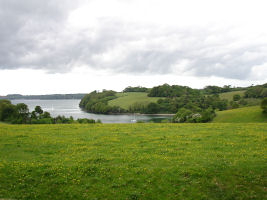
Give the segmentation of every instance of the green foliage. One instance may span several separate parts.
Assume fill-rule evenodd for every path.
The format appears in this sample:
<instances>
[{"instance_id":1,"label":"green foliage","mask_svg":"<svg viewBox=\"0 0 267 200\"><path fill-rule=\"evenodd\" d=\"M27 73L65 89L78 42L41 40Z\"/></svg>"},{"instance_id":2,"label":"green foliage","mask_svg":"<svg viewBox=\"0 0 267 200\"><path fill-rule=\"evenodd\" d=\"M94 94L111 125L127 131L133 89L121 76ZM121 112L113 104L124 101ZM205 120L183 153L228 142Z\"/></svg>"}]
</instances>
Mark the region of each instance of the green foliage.
<instances>
[{"instance_id":1,"label":"green foliage","mask_svg":"<svg viewBox=\"0 0 267 200\"><path fill-rule=\"evenodd\" d=\"M192 109L193 108L189 109L183 108L179 109L179 110L173 118L173 122L176 123L186 123L184 122L193 123L203 123L211 121L215 116L215 113L213 109L209 108L202 111L201 110L200 108L195 107Z\"/></svg>"},{"instance_id":2,"label":"green foliage","mask_svg":"<svg viewBox=\"0 0 267 200\"><path fill-rule=\"evenodd\" d=\"M266 113L267 115L267 98L264 98L261 103L261 108L263 109L263 113Z\"/></svg>"},{"instance_id":3,"label":"green foliage","mask_svg":"<svg viewBox=\"0 0 267 200\"><path fill-rule=\"evenodd\" d=\"M235 94L233 97L233 101L239 101L241 98L242 97L238 94Z\"/></svg>"},{"instance_id":4,"label":"green foliage","mask_svg":"<svg viewBox=\"0 0 267 200\"><path fill-rule=\"evenodd\" d=\"M171 86L167 84L165 84L160 86L154 87L152 88L148 94L149 97L179 97L183 95L199 95L200 93L200 91L186 86L173 85Z\"/></svg>"},{"instance_id":5,"label":"green foliage","mask_svg":"<svg viewBox=\"0 0 267 200\"><path fill-rule=\"evenodd\" d=\"M41 200L54 199L107 199L111 200L126 199L156 199L160 200L183 199L218 199L222 200L239 199L248 199L261 200L266 199L266 152L267 128L266 124L217 124L213 123L203 124L96 124L92 126L87 124L41 125L12 125L0 124L0 156L1 160L0 167L0 198L7 199L37 199Z\"/></svg>"},{"instance_id":6,"label":"green foliage","mask_svg":"<svg viewBox=\"0 0 267 200\"><path fill-rule=\"evenodd\" d=\"M156 103L152 103L154 102L150 103L146 106L145 113L150 114L155 114L159 112L160 108L160 106Z\"/></svg>"},{"instance_id":7,"label":"green foliage","mask_svg":"<svg viewBox=\"0 0 267 200\"><path fill-rule=\"evenodd\" d=\"M229 92L230 90L230 88L226 88L226 90L222 90L224 89L218 86L206 86L204 89L204 93L207 94L218 94L224 92Z\"/></svg>"},{"instance_id":8,"label":"green foliage","mask_svg":"<svg viewBox=\"0 0 267 200\"><path fill-rule=\"evenodd\" d=\"M173 122L181 123L185 122L189 122L189 120L191 120L193 116L193 112L190 110L185 108L181 108L176 114L173 119Z\"/></svg>"},{"instance_id":9,"label":"green foliage","mask_svg":"<svg viewBox=\"0 0 267 200\"><path fill-rule=\"evenodd\" d=\"M230 104L232 109L240 108L239 107L239 106L238 102L234 101L231 101Z\"/></svg>"},{"instance_id":10,"label":"green foliage","mask_svg":"<svg viewBox=\"0 0 267 200\"><path fill-rule=\"evenodd\" d=\"M17 111L16 106L12 104L11 103L9 100L0 100L0 121L10 122L15 120L18 114Z\"/></svg>"},{"instance_id":11,"label":"green foliage","mask_svg":"<svg viewBox=\"0 0 267 200\"><path fill-rule=\"evenodd\" d=\"M144 87L139 86L137 87L133 87L129 86L123 90L124 93L131 92L148 92L149 89Z\"/></svg>"},{"instance_id":12,"label":"green foliage","mask_svg":"<svg viewBox=\"0 0 267 200\"><path fill-rule=\"evenodd\" d=\"M49 112L46 111L44 112L42 117L45 118L51 118L51 116Z\"/></svg>"},{"instance_id":13,"label":"green foliage","mask_svg":"<svg viewBox=\"0 0 267 200\"><path fill-rule=\"evenodd\" d=\"M15 122L14 120L13 123L24 124L29 122L30 118L29 110L27 105L23 103L20 103L16 105L16 108L17 114Z\"/></svg>"},{"instance_id":14,"label":"green foliage","mask_svg":"<svg viewBox=\"0 0 267 200\"><path fill-rule=\"evenodd\" d=\"M43 114L43 111L41 107L40 106L36 106L34 111L38 114L40 115Z\"/></svg>"},{"instance_id":15,"label":"green foliage","mask_svg":"<svg viewBox=\"0 0 267 200\"><path fill-rule=\"evenodd\" d=\"M267 84L262 84L264 85L251 86L250 89L249 87L245 93L245 97L248 98L262 98L267 97Z\"/></svg>"},{"instance_id":16,"label":"green foliage","mask_svg":"<svg viewBox=\"0 0 267 200\"><path fill-rule=\"evenodd\" d=\"M2 121L14 124L68 124L75 123L75 121L72 116L68 118L64 116L58 116L54 118L52 118L49 112L43 112L42 108L40 106L36 106L34 111L30 113L27 105L22 103L16 105L10 104L12 103L8 100L0 100L0 121ZM95 120L91 119L82 119L84 124L85 123L95 123Z\"/></svg>"},{"instance_id":17,"label":"green foliage","mask_svg":"<svg viewBox=\"0 0 267 200\"><path fill-rule=\"evenodd\" d=\"M78 123L83 124L92 123L96 123L95 120L91 119L83 118L78 118L77 121ZM99 123L99 122L100 121L96 122Z\"/></svg>"},{"instance_id":18,"label":"green foliage","mask_svg":"<svg viewBox=\"0 0 267 200\"><path fill-rule=\"evenodd\" d=\"M103 90L102 92L98 92L96 91L92 92L84 97L79 104L81 108L88 112L102 114L119 113L123 113L124 111L124 109L123 109L118 106L109 106L107 102L118 97L114 94L116 94L116 92L107 90Z\"/></svg>"}]
</instances>

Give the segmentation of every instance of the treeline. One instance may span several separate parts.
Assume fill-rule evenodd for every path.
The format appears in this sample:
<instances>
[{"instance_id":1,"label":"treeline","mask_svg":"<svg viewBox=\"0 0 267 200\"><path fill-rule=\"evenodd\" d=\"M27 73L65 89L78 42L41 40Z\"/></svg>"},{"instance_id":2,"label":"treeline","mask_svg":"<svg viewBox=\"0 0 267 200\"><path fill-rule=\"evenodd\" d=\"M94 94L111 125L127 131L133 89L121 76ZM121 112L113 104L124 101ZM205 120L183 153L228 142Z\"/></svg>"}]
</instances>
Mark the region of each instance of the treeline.
<instances>
[{"instance_id":1,"label":"treeline","mask_svg":"<svg viewBox=\"0 0 267 200\"><path fill-rule=\"evenodd\" d=\"M224 85L223 87L215 86L207 86L200 90L203 94L216 94L228 92L237 91L245 90L247 88L243 87L231 87L231 85Z\"/></svg>"},{"instance_id":2,"label":"treeline","mask_svg":"<svg viewBox=\"0 0 267 200\"><path fill-rule=\"evenodd\" d=\"M126 88L122 91L125 92L147 92L150 90L148 88L142 87L141 86L133 87L130 86Z\"/></svg>"},{"instance_id":3,"label":"treeline","mask_svg":"<svg viewBox=\"0 0 267 200\"><path fill-rule=\"evenodd\" d=\"M81 99L87 94L80 93L78 94L59 94L41 95L26 95L14 94L10 94L6 96L0 96L0 99L6 99L10 100L21 99L32 99L47 100L51 100L68 99Z\"/></svg>"},{"instance_id":4,"label":"treeline","mask_svg":"<svg viewBox=\"0 0 267 200\"><path fill-rule=\"evenodd\" d=\"M267 82L266 84L254 86L249 87L246 91L245 94L245 98L262 98L267 97Z\"/></svg>"},{"instance_id":5,"label":"treeline","mask_svg":"<svg viewBox=\"0 0 267 200\"><path fill-rule=\"evenodd\" d=\"M151 97L168 97L170 98L175 97L179 97L185 95L197 96L202 94L205 95L210 95L222 93L227 92L244 90L247 88L235 87L234 88L229 85L226 85L222 87L216 86L207 86L203 89L193 89L189 87L185 86L173 85L164 84L159 86L154 87L150 90L147 91L149 91L148 96Z\"/></svg>"},{"instance_id":6,"label":"treeline","mask_svg":"<svg viewBox=\"0 0 267 200\"><path fill-rule=\"evenodd\" d=\"M82 123L94 123L98 122L98 123L102 122L99 120L95 121L94 119L85 119L87 118L74 120L72 116L68 118L68 117L63 116L51 117L50 113L42 110L41 106L36 106L34 110L30 112L27 105L23 103L20 103L16 105L12 104L9 100L0 100L0 121L8 123L17 124L61 124Z\"/></svg>"},{"instance_id":7,"label":"treeline","mask_svg":"<svg viewBox=\"0 0 267 200\"><path fill-rule=\"evenodd\" d=\"M175 97L179 97L185 95L191 95L195 96L200 94L200 91L196 89L193 89L189 87L185 86L173 85L171 86L167 84L165 84L163 85L157 86L152 88L148 94L149 97L166 97L170 98Z\"/></svg>"},{"instance_id":8,"label":"treeline","mask_svg":"<svg viewBox=\"0 0 267 200\"><path fill-rule=\"evenodd\" d=\"M89 94L86 95L81 101L79 105L82 109L88 112L100 114L120 113L124 113L126 111L118 106L112 106L108 105L108 101L112 100L116 98L117 98L116 93L115 91L108 90L104 90L101 92L94 91Z\"/></svg>"}]
</instances>

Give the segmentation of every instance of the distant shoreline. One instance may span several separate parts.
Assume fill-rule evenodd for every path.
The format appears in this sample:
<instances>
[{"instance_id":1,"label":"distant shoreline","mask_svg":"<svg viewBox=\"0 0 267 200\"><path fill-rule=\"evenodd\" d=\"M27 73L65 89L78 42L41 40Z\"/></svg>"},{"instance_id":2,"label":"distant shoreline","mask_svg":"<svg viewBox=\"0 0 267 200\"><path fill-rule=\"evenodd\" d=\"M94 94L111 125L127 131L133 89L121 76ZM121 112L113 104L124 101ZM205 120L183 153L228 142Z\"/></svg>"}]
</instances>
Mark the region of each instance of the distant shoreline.
<instances>
[{"instance_id":1,"label":"distant shoreline","mask_svg":"<svg viewBox=\"0 0 267 200\"><path fill-rule=\"evenodd\" d=\"M0 96L0 99L17 100L68 100L75 99L80 100L87 94L83 93L78 93L74 94L57 94L39 95L28 95L12 94L4 96Z\"/></svg>"}]
</instances>

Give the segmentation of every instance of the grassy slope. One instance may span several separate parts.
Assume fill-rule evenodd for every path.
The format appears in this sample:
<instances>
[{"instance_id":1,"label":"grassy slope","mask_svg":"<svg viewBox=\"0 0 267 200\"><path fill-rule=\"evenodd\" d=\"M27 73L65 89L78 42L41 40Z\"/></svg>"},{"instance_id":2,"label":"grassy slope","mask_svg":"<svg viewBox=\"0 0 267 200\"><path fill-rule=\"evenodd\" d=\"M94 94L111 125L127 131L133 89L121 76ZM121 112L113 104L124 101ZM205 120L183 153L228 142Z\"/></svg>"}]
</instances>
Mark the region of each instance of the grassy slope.
<instances>
[{"instance_id":1,"label":"grassy slope","mask_svg":"<svg viewBox=\"0 0 267 200\"><path fill-rule=\"evenodd\" d=\"M232 91L234 92L229 92L221 93L219 94L221 99L227 99L228 101L232 101L233 100L233 96L236 94L239 94L241 97L244 96L245 91Z\"/></svg>"},{"instance_id":2,"label":"grassy slope","mask_svg":"<svg viewBox=\"0 0 267 200\"><path fill-rule=\"evenodd\" d=\"M262 113L262 109L258 106L250 106L252 107L247 107L235 109L230 110L222 111L217 112L217 116L214 118L213 122L217 122L222 123L220 122L229 123L240 123L267 122L267 115L265 115Z\"/></svg>"},{"instance_id":3,"label":"grassy slope","mask_svg":"<svg viewBox=\"0 0 267 200\"><path fill-rule=\"evenodd\" d=\"M266 124L210 124L106 124L84 125L8 125L0 124L0 198L24 199L161 199L264 199L266 194L266 152L267 128Z\"/></svg>"},{"instance_id":4,"label":"grassy slope","mask_svg":"<svg viewBox=\"0 0 267 200\"><path fill-rule=\"evenodd\" d=\"M119 106L125 109L128 109L130 105L134 104L136 102L144 103L157 102L158 99L161 99L157 97L149 97L148 98L147 93L141 92L130 92L128 93L117 93L118 98L110 101L108 103L113 106Z\"/></svg>"},{"instance_id":5,"label":"grassy slope","mask_svg":"<svg viewBox=\"0 0 267 200\"><path fill-rule=\"evenodd\" d=\"M235 94L239 94L242 98L244 95L245 91L235 91L231 92L221 93L219 94L221 99L227 99L229 101L233 101L233 97ZM245 101L247 101L248 105L247 103L247 106L253 106L260 105L261 100L262 101L261 99L251 98L246 98Z\"/></svg>"}]
</instances>

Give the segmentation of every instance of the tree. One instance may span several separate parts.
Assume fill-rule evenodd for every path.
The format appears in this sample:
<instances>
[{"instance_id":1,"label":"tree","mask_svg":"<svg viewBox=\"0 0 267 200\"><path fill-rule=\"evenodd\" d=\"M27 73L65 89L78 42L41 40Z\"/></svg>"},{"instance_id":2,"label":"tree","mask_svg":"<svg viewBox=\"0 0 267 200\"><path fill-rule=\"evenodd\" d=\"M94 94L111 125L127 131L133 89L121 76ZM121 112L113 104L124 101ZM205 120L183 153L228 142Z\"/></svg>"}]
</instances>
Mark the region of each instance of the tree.
<instances>
[{"instance_id":1,"label":"tree","mask_svg":"<svg viewBox=\"0 0 267 200\"><path fill-rule=\"evenodd\" d=\"M26 123L29 117L29 110L27 105L23 103L20 103L16 105L16 108L18 116L17 118L18 118L17 120L21 123Z\"/></svg>"},{"instance_id":2,"label":"tree","mask_svg":"<svg viewBox=\"0 0 267 200\"><path fill-rule=\"evenodd\" d=\"M233 97L233 101L239 101L241 98L242 97L238 94L235 94Z\"/></svg>"},{"instance_id":3,"label":"tree","mask_svg":"<svg viewBox=\"0 0 267 200\"><path fill-rule=\"evenodd\" d=\"M11 103L9 100L0 100L0 121L4 121L11 122L15 120L17 115L16 106L12 104Z\"/></svg>"},{"instance_id":4,"label":"tree","mask_svg":"<svg viewBox=\"0 0 267 200\"><path fill-rule=\"evenodd\" d=\"M39 114L39 115L43 114L43 111L41 107L40 106L36 106L35 108L35 112Z\"/></svg>"},{"instance_id":5,"label":"tree","mask_svg":"<svg viewBox=\"0 0 267 200\"><path fill-rule=\"evenodd\" d=\"M145 109L145 112L148 114L153 114L158 113L158 112L160 108L160 106L156 103L152 103L154 102L150 103L149 103Z\"/></svg>"},{"instance_id":6,"label":"tree","mask_svg":"<svg viewBox=\"0 0 267 200\"><path fill-rule=\"evenodd\" d=\"M49 112L44 112L42 116L44 118L51 118L51 116Z\"/></svg>"},{"instance_id":7,"label":"tree","mask_svg":"<svg viewBox=\"0 0 267 200\"><path fill-rule=\"evenodd\" d=\"M263 113L267 113L267 98L264 98L261 103L261 108L263 109Z\"/></svg>"},{"instance_id":8,"label":"tree","mask_svg":"<svg viewBox=\"0 0 267 200\"><path fill-rule=\"evenodd\" d=\"M180 123L188 122L187 121L188 119L192 117L193 113L191 110L184 108L183 108L179 109L179 110L173 118L173 122Z\"/></svg>"},{"instance_id":9,"label":"tree","mask_svg":"<svg viewBox=\"0 0 267 200\"><path fill-rule=\"evenodd\" d=\"M267 88L263 88L263 90L261 92L260 96L263 97L267 97Z\"/></svg>"}]
</instances>

